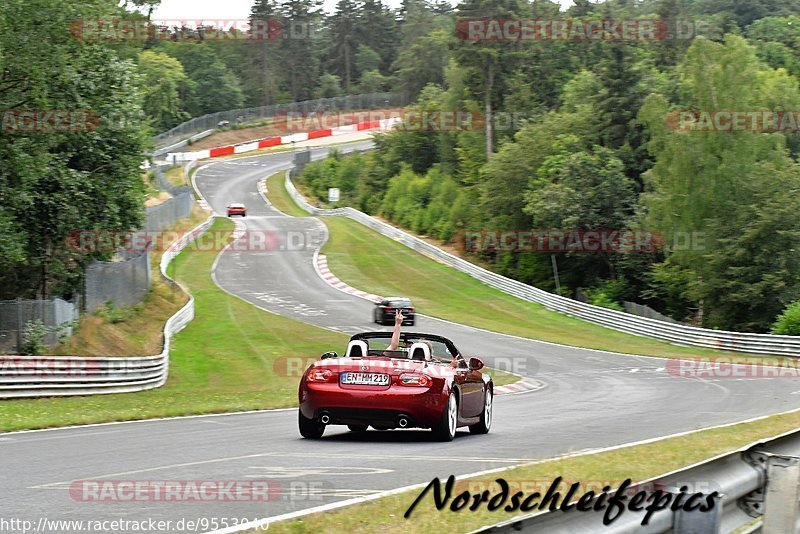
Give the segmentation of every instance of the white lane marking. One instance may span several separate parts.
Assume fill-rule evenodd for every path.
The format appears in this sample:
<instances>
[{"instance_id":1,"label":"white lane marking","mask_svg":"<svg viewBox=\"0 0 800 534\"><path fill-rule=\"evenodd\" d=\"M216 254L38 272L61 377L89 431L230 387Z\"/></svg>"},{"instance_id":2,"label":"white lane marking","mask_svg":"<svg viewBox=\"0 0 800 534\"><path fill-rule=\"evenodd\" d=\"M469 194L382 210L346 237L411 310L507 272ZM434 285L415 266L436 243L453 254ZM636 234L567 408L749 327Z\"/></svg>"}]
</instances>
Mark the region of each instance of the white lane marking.
<instances>
[{"instance_id":1,"label":"white lane marking","mask_svg":"<svg viewBox=\"0 0 800 534\"><path fill-rule=\"evenodd\" d=\"M388 455L393 459L400 459L421 461L440 462L448 461L455 462L468 462L472 463L491 462L522 463L538 461L538 458L508 458L486 457L460 457L438 456L406 455L392 454ZM382 461L386 458L368 458L361 454L329 453L297 453L285 452L280 454L281 456L303 458L323 458L350 459L378 461ZM404 431L395 431L398 433Z\"/></svg>"},{"instance_id":2,"label":"white lane marking","mask_svg":"<svg viewBox=\"0 0 800 534\"><path fill-rule=\"evenodd\" d=\"M124 476L163 470L202 465L268 456L284 456L280 453L257 453L255 454L227 457L173 464L120 472L111 473L97 476L83 477L84 479L97 480L107 479L113 477ZM71 484L75 480L69 480L43 484L29 487L32 489L45 489L57 485Z\"/></svg>"},{"instance_id":3,"label":"white lane marking","mask_svg":"<svg viewBox=\"0 0 800 534\"><path fill-rule=\"evenodd\" d=\"M57 432L67 430L82 430L88 428L122 425L147 424L152 423L167 422L193 419L217 417L227 417L239 415L260 414L269 414L275 412L296 411L297 407L285 408L240 411L209 414L196 414L192 415L167 417L125 421L117 421L79 425L74 425L40 429L12 431L0 434L4 436L25 434ZM24 440L24 442L40 441L52 438L37 438ZM82 432L67 437L82 437L89 434ZM115 430L107 432L95 432L91 434L115 433L120 431Z\"/></svg>"},{"instance_id":4,"label":"white lane marking","mask_svg":"<svg viewBox=\"0 0 800 534\"><path fill-rule=\"evenodd\" d=\"M290 494L282 493L281 498L287 499L296 498L301 496L312 497L351 497L368 496L379 492L382 490L374 490L350 488L320 488L308 487L306 488L296 489L290 488Z\"/></svg>"},{"instance_id":5,"label":"white lane marking","mask_svg":"<svg viewBox=\"0 0 800 534\"><path fill-rule=\"evenodd\" d=\"M263 479L264 477L275 478L295 478L314 475L325 476L349 476L353 475L360 476L367 475L386 474L394 472L394 469L362 467L352 467L348 466L334 467L330 466L324 467L294 467L272 466L251 466L248 468L262 471L257 474L246 475L246 478L256 478Z\"/></svg>"}]
</instances>

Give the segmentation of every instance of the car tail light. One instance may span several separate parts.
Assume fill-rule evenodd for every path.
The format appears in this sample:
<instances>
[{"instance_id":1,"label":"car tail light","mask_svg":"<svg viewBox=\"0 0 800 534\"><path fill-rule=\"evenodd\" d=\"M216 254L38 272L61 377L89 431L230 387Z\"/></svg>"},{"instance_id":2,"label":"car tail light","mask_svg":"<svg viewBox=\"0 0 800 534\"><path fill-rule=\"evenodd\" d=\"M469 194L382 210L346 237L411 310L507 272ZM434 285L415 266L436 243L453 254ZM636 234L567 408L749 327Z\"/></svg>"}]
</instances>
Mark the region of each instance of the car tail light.
<instances>
[{"instance_id":1,"label":"car tail light","mask_svg":"<svg viewBox=\"0 0 800 534\"><path fill-rule=\"evenodd\" d=\"M390 307L386 307L386 312L391 312L393 309Z\"/></svg>"},{"instance_id":2,"label":"car tail light","mask_svg":"<svg viewBox=\"0 0 800 534\"><path fill-rule=\"evenodd\" d=\"M312 369L307 373L306 378L308 382L328 382L332 381L334 377L334 373L329 369Z\"/></svg>"},{"instance_id":3,"label":"car tail light","mask_svg":"<svg viewBox=\"0 0 800 534\"><path fill-rule=\"evenodd\" d=\"M399 384L406 386L417 386L426 387L432 384L432 379L426 375L422 374L412 373L405 373L399 376Z\"/></svg>"}]
</instances>

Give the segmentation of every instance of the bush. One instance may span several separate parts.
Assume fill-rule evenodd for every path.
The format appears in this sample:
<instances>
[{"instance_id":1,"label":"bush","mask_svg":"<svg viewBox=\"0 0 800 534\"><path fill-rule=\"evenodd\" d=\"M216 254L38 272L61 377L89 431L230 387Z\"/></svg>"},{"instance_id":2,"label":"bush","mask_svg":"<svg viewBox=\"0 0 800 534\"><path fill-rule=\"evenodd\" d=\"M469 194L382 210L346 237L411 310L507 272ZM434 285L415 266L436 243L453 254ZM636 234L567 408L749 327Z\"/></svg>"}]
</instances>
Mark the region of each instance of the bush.
<instances>
[{"instance_id":1,"label":"bush","mask_svg":"<svg viewBox=\"0 0 800 534\"><path fill-rule=\"evenodd\" d=\"M21 355L41 355L44 350L44 336L48 334L50 330L39 320L26 322L23 332L23 343L21 347Z\"/></svg>"},{"instance_id":2,"label":"bush","mask_svg":"<svg viewBox=\"0 0 800 534\"><path fill-rule=\"evenodd\" d=\"M140 312L142 308L141 304L130 307L124 307L118 308L114 306L113 302L109 300L105 303L105 307L100 309L98 312L99 315L111 324L116 324L124 322Z\"/></svg>"},{"instance_id":3,"label":"bush","mask_svg":"<svg viewBox=\"0 0 800 534\"><path fill-rule=\"evenodd\" d=\"M788 306L784 311L777 319L774 323L771 330L773 334L782 335L790 335L795 336L800 335L800 301L796 301Z\"/></svg>"},{"instance_id":4,"label":"bush","mask_svg":"<svg viewBox=\"0 0 800 534\"><path fill-rule=\"evenodd\" d=\"M607 294L606 292L601 290L601 291L594 292L591 296L591 304L619 311L624 311L623 305L621 305Z\"/></svg>"}]
</instances>

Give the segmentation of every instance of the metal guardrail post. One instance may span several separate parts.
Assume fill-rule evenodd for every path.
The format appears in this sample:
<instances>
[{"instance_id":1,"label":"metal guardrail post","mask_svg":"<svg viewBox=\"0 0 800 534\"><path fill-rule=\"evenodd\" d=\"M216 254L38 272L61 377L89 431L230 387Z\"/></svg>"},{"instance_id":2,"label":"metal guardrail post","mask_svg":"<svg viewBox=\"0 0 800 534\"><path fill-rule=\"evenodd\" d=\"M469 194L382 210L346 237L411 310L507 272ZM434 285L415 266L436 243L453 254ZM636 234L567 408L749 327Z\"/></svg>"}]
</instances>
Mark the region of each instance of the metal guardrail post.
<instances>
[{"instance_id":1,"label":"metal guardrail post","mask_svg":"<svg viewBox=\"0 0 800 534\"><path fill-rule=\"evenodd\" d=\"M795 456L770 455L767 461L767 481L764 499L764 516L761 534L782 534L795 531L800 509L797 504L800 499L800 457Z\"/></svg>"},{"instance_id":2,"label":"metal guardrail post","mask_svg":"<svg viewBox=\"0 0 800 534\"><path fill-rule=\"evenodd\" d=\"M698 509L687 511L680 507L674 514L673 534L719 534L722 522L723 508L722 503L724 496L720 495L715 498L715 505L713 510L703 512Z\"/></svg>"},{"instance_id":3,"label":"metal guardrail post","mask_svg":"<svg viewBox=\"0 0 800 534\"><path fill-rule=\"evenodd\" d=\"M16 298L16 312L17 334L17 353L22 354L23 333L22 318L21 302L21 298Z\"/></svg>"}]
</instances>

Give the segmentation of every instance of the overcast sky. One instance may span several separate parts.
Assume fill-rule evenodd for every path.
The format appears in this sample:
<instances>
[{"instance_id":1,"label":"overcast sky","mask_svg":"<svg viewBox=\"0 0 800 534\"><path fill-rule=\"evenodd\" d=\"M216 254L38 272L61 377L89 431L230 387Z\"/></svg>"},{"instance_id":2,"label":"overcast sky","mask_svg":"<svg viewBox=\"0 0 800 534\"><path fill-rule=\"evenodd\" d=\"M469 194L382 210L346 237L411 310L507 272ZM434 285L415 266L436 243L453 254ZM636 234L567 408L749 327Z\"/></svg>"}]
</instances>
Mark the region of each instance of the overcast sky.
<instances>
[{"instance_id":1,"label":"overcast sky","mask_svg":"<svg viewBox=\"0 0 800 534\"><path fill-rule=\"evenodd\" d=\"M246 19L249 15L254 0L162 0L160 7L154 11L152 19L163 20L186 20L209 19L223 20L228 19ZM338 0L323 0L323 8L328 12L332 12ZM388 5L395 8L400 6L402 0L387 0ZM572 5L572 0L559 0L563 8Z\"/></svg>"}]
</instances>

